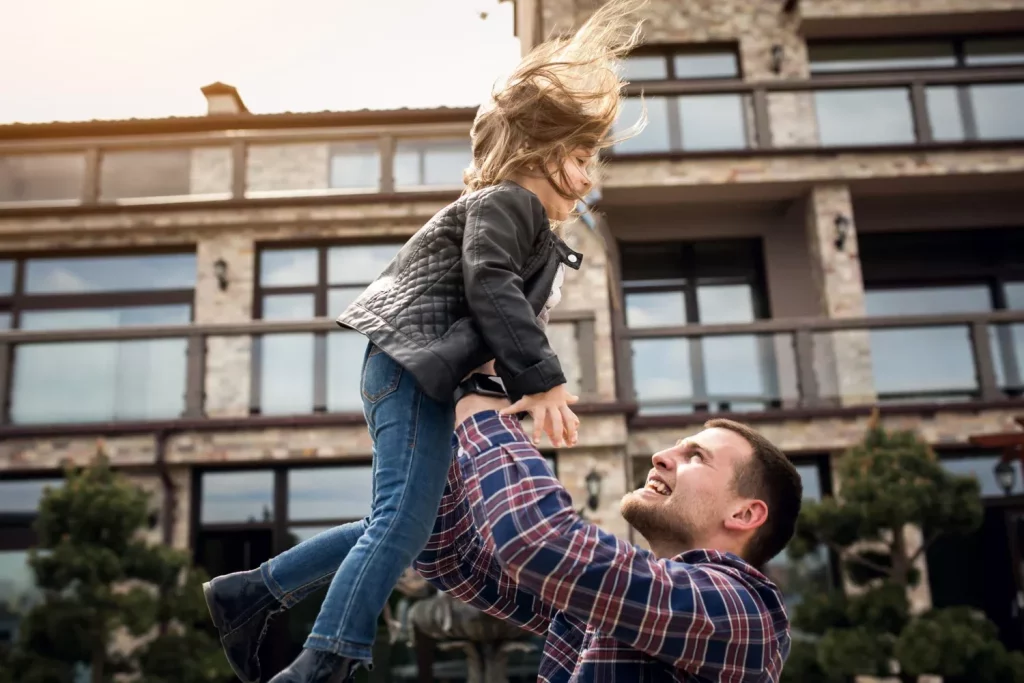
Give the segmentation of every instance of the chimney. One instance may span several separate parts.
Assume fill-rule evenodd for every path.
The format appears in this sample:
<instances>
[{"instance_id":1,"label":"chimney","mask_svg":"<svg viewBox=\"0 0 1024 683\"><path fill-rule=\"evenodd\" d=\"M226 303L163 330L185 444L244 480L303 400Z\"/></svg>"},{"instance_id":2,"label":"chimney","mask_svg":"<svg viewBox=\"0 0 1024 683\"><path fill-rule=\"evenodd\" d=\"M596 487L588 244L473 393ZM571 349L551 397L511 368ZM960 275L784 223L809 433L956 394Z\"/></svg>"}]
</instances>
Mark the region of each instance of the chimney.
<instances>
[{"instance_id":1,"label":"chimney","mask_svg":"<svg viewBox=\"0 0 1024 683\"><path fill-rule=\"evenodd\" d=\"M215 82L200 89L207 100L208 110L206 115L227 115L248 114L248 110L235 87L219 82Z\"/></svg>"}]
</instances>

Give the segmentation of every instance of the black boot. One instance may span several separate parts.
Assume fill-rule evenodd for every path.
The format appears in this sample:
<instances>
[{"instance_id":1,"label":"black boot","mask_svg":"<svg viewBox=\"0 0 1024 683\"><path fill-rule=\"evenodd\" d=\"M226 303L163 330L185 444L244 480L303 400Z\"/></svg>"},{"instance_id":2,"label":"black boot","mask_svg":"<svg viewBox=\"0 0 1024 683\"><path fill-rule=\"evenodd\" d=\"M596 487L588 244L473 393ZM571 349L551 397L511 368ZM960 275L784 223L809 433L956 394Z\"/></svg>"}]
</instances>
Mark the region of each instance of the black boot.
<instances>
[{"instance_id":1,"label":"black boot","mask_svg":"<svg viewBox=\"0 0 1024 683\"><path fill-rule=\"evenodd\" d=\"M214 578L203 586L204 596L212 618L217 629L228 661L233 671L243 683L259 683L261 674L257 653L271 615L281 610L282 606L265 585L259 569L234 573Z\"/></svg>"},{"instance_id":2,"label":"black boot","mask_svg":"<svg viewBox=\"0 0 1024 683\"><path fill-rule=\"evenodd\" d=\"M350 658L324 651L304 648L297 658L286 668L271 679L268 683L348 683L361 664L360 660Z\"/></svg>"}]
</instances>

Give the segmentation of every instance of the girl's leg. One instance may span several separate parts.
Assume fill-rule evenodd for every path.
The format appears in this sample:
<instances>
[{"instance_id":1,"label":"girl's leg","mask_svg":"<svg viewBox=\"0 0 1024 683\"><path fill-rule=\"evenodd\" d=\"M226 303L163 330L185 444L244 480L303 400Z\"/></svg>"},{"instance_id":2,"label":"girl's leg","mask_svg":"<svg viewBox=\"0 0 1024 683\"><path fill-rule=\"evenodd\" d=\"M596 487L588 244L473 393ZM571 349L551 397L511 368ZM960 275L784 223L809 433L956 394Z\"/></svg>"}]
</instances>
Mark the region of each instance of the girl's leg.
<instances>
[{"instance_id":1,"label":"girl's leg","mask_svg":"<svg viewBox=\"0 0 1024 683\"><path fill-rule=\"evenodd\" d=\"M364 409L374 445L374 494L373 509L365 531L345 557L333 579L320 612L305 647L369 662L377 628L377 620L398 579L426 544L435 519L452 458L451 437L454 427L454 408L451 402L440 403L423 394L412 376L387 355L374 349L368 355L363 367L362 389Z\"/></svg>"},{"instance_id":2,"label":"girl's leg","mask_svg":"<svg viewBox=\"0 0 1024 683\"><path fill-rule=\"evenodd\" d=\"M271 593L285 609L292 607L318 588L331 581L338 568L367 528L369 520L364 519L325 530L260 565L260 571L264 582Z\"/></svg>"}]
</instances>

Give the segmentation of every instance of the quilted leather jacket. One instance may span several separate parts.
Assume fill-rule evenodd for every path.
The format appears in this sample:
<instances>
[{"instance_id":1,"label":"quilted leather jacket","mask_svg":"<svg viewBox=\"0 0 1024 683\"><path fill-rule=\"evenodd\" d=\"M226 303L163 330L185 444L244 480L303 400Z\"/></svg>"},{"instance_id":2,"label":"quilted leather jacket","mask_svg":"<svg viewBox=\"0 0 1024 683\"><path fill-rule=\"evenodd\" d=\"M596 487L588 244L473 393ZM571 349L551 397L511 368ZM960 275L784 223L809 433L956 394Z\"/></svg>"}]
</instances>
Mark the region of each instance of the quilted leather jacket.
<instances>
[{"instance_id":1,"label":"quilted leather jacket","mask_svg":"<svg viewBox=\"0 0 1024 683\"><path fill-rule=\"evenodd\" d=\"M463 196L436 214L407 242L378 278L336 320L344 328L357 330L411 373L426 394L440 401L449 400L462 377L492 358L512 401L524 395L543 392L567 381L538 317L549 295L560 263L578 270L583 256L571 249L551 230L546 212L537 196L510 180Z\"/></svg>"}]
</instances>

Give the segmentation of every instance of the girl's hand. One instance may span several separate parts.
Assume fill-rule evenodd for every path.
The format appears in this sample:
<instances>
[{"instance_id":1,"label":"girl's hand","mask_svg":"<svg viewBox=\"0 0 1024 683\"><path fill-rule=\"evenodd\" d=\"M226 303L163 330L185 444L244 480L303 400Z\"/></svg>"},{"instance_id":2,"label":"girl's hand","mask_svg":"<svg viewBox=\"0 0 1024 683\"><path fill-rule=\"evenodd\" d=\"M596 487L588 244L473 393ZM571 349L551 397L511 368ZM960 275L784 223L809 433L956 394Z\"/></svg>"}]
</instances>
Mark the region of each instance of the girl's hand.
<instances>
[{"instance_id":1,"label":"girl's hand","mask_svg":"<svg viewBox=\"0 0 1024 683\"><path fill-rule=\"evenodd\" d=\"M540 443L542 432L546 432L554 447L575 446L578 438L579 419L568 406L579 401L578 397L569 393L564 384L543 393L528 395L501 411L501 415L510 415L525 411L530 414L534 422L534 431L533 438L535 445Z\"/></svg>"}]
</instances>

